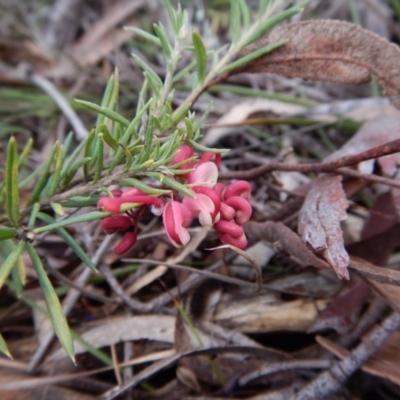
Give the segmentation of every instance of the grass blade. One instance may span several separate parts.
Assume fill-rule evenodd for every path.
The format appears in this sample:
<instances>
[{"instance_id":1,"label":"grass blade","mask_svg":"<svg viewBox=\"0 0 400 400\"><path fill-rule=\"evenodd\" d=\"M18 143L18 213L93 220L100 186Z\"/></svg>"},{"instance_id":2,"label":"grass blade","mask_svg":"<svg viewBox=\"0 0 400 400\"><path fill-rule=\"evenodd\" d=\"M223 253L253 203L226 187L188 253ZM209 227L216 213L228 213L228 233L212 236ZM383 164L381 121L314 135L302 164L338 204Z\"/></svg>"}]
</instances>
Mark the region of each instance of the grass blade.
<instances>
[{"instance_id":1,"label":"grass blade","mask_svg":"<svg viewBox=\"0 0 400 400\"><path fill-rule=\"evenodd\" d=\"M47 308L54 330L62 346L70 358L75 362L74 352L74 348L71 333L66 319L57 295L48 277L38 254L34 248L30 243L26 243L27 249L38 277L39 283L42 289Z\"/></svg>"}]
</instances>

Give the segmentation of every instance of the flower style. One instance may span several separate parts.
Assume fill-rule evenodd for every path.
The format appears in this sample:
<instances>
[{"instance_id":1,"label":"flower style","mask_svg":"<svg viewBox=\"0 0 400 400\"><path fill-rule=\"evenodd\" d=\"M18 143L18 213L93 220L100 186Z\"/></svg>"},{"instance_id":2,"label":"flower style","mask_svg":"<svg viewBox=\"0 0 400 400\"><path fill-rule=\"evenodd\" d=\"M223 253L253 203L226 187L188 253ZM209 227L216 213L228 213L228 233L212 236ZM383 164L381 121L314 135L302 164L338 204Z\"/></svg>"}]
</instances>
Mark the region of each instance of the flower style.
<instances>
[{"instance_id":1,"label":"flower style","mask_svg":"<svg viewBox=\"0 0 400 400\"><path fill-rule=\"evenodd\" d=\"M172 195L155 196L144 192L136 188L131 188L124 191L120 190L112 190L113 197L103 196L98 202L97 207L106 211L116 214L102 220L101 226L108 235L119 231L123 233L122 239L114 249L115 253L119 255L125 253L136 243L138 221L149 205L154 215L162 215L164 227L168 237L173 244L178 247L186 245L190 239L190 235L187 229L193 218L198 218L200 224L204 226L214 226L222 243L229 244L244 249L247 245L247 240L242 226L250 219L252 211L250 203L251 187L247 181L237 181L226 187L221 183L217 183L218 177L218 167L221 158L220 154L205 153L197 163L188 160L194 156L194 151L189 145L179 147L177 154L170 165L178 165L177 169L192 169L192 171L179 176L190 188L194 197L185 196L179 202L179 194L173 190Z\"/></svg>"}]
</instances>

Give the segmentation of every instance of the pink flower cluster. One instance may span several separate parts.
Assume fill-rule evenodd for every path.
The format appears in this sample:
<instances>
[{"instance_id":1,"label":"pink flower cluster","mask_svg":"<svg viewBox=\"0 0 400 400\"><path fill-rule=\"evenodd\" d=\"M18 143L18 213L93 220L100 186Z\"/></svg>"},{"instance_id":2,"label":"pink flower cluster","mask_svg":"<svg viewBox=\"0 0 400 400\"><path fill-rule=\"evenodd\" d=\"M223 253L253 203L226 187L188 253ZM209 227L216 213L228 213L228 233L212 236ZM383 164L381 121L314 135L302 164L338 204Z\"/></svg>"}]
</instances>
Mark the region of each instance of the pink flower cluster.
<instances>
[{"instance_id":1,"label":"pink flower cluster","mask_svg":"<svg viewBox=\"0 0 400 400\"><path fill-rule=\"evenodd\" d=\"M102 219L101 226L108 235L119 231L123 233L122 241L113 249L116 254L122 254L129 250L135 243L137 239L137 224L148 205L155 215L162 215L165 230L171 242L178 247L188 244L190 235L187 229L193 218L197 218L202 226L214 226L222 243L231 245L244 249L247 245L247 240L242 226L250 219L252 212L250 203L251 187L247 181L237 181L226 187L221 183L217 183L218 175L218 166L220 162L220 154L205 153L198 162L184 162L194 156L194 151L190 146L185 145L179 148L177 156L171 161L171 166L179 164L179 169L191 169L192 171L180 176L193 193L194 197L184 196L180 201L178 191L166 196L157 196L146 193L136 188L131 188L125 191L118 190L112 191L113 197L102 197L98 202L97 207L106 211L118 214ZM121 214L123 210L133 205L136 206Z\"/></svg>"}]
</instances>

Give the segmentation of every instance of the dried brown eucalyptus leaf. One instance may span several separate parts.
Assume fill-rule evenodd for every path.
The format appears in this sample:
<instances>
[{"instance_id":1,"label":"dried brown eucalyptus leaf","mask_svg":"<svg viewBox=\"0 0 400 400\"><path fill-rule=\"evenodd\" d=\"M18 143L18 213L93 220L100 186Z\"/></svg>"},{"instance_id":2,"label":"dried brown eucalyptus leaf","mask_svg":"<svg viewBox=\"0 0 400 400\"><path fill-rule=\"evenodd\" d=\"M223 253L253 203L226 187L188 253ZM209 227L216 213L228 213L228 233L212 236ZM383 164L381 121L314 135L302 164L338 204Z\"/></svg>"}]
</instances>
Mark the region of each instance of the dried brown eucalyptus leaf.
<instances>
[{"instance_id":1,"label":"dried brown eucalyptus leaf","mask_svg":"<svg viewBox=\"0 0 400 400\"><path fill-rule=\"evenodd\" d=\"M285 44L272 52L267 54L231 72L235 74L241 72L269 72L278 73L290 77L300 77L305 79L320 80L344 84L359 84L367 82L371 79L371 74L375 75L383 93L388 96L396 107L400 109L400 48L383 38L354 24L342 21L326 20L311 20L279 26L258 41L246 47L240 52L239 57L243 57L269 44L283 39L287 40Z\"/></svg>"},{"instance_id":2,"label":"dried brown eucalyptus leaf","mask_svg":"<svg viewBox=\"0 0 400 400\"><path fill-rule=\"evenodd\" d=\"M346 210L348 207L348 202L342 186L342 177L331 175L322 175L316 179L307 195L299 215L299 222L298 227L299 233L303 240L308 244L318 253L322 254L335 271L339 278L349 279L347 267L350 260L347 252L344 247L343 237L340 222L347 218Z\"/></svg>"}]
</instances>

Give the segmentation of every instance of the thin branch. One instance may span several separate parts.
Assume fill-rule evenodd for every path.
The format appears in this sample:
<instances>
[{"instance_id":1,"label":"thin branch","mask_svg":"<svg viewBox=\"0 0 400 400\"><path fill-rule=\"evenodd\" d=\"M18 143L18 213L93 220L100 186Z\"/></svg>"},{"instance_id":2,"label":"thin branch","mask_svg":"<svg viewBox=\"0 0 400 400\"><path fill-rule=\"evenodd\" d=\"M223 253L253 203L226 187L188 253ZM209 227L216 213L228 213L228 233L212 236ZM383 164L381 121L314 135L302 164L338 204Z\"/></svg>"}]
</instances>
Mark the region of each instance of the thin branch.
<instances>
[{"instance_id":1,"label":"thin branch","mask_svg":"<svg viewBox=\"0 0 400 400\"><path fill-rule=\"evenodd\" d=\"M339 391L349 377L382 346L392 333L400 328L400 314L396 313L392 313L389 317L386 318L382 324L378 326L363 340L361 344L354 349L349 356L339 362L332 368L328 371L323 373L317 378L306 386L295 396L294 400L300 400L323 399Z\"/></svg>"},{"instance_id":2,"label":"thin branch","mask_svg":"<svg viewBox=\"0 0 400 400\"><path fill-rule=\"evenodd\" d=\"M396 153L400 151L400 139L398 139L362 152L357 154L345 156L334 160L318 163L294 164L289 164L276 161L273 160L262 166L245 171L234 171L222 173L218 176L222 179L243 179L248 180L257 178L268 172L275 171L294 171L308 173L312 172L316 173L333 172L340 168L352 166L358 164L363 161L369 160ZM365 176L363 179L367 179Z\"/></svg>"},{"instance_id":3,"label":"thin branch","mask_svg":"<svg viewBox=\"0 0 400 400\"><path fill-rule=\"evenodd\" d=\"M287 371L292 371L296 369L326 369L332 367L332 360L317 360L298 360L279 362L269 362L253 371L240 377L238 382L240 386L244 386L248 385L252 381L278 372Z\"/></svg>"},{"instance_id":4,"label":"thin branch","mask_svg":"<svg viewBox=\"0 0 400 400\"><path fill-rule=\"evenodd\" d=\"M100 270L105 277L108 283L112 289L123 301L132 311L142 313L147 313L151 311L151 307L137 300L133 299L127 295L126 295L124 291L117 280L114 276L110 267L108 264L102 263L100 267Z\"/></svg>"}]
</instances>

